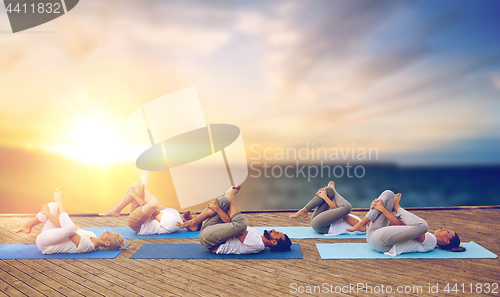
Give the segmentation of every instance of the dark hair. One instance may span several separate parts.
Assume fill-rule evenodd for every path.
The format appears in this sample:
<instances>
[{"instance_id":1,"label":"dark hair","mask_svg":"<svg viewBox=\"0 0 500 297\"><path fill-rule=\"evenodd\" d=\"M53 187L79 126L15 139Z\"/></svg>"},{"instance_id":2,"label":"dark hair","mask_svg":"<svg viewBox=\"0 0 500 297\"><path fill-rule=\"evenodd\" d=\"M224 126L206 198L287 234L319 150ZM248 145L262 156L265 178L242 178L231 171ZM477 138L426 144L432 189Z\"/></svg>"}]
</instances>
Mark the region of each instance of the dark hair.
<instances>
[{"instance_id":1,"label":"dark hair","mask_svg":"<svg viewBox=\"0 0 500 297\"><path fill-rule=\"evenodd\" d=\"M274 246L272 246L270 247L271 251L276 252L290 251L291 249L291 241L287 235L285 233L284 235L285 239L281 239L281 238L277 240L277 244Z\"/></svg>"},{"instance_id":2,"label":"dark hair","mask_svg":"<svg viewBox=\"0 0 500 297\"><path fill-rule=\"evenodd\" d=\"M449 243L445 245L439 245L438 243L439 248L444 250L456 252L462 252L466 250L465 248L460 246L460 239L457 233L455 231L455 235L451 238Z\"/></svg>"}]
</instances>

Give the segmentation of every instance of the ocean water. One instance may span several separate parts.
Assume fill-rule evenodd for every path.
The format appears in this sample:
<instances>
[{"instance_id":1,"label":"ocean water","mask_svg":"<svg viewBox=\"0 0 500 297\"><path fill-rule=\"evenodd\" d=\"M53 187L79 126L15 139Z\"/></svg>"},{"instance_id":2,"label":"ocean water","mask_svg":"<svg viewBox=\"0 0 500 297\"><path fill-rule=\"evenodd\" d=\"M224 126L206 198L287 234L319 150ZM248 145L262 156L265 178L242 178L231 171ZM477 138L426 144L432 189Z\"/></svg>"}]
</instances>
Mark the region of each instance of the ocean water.
<instances>
[{"instance_id":1,"label":"ocean water","mask_svg":"<svg viewBox=\"0 0 500 297\"><path fill-rule=\"evenodd\" d=\"M288 165L275 165L270 168L254 167L249 172L249 176L243 184L243 188L237 197L238 206L244 210L297 209L303 207L315 194L318 189L327 185L330 180L334 181L337 192L349 201L354 208L365 208L387 188L397 193L402 193L401 206L406 207L432 207L500 205L500 166L466 166L444 167L402 167L394 165L356 165L363 167L364 171L358 168L356 178L351 167L350 178L347 174L345 165L335 164L330 164L329 167L340 166L345 168L343 176L339 167L335 172L337 178L333 175L332 170L325 169L314 177L315 171L311 169L311 176L308 176L306 167L303 174L297 172L298 167L291 164L287 171L289 177L279 173ZM321 168L320 164L314 167ZM275 170L273 175L270 170Z\"/></svg>"}]
</instances>

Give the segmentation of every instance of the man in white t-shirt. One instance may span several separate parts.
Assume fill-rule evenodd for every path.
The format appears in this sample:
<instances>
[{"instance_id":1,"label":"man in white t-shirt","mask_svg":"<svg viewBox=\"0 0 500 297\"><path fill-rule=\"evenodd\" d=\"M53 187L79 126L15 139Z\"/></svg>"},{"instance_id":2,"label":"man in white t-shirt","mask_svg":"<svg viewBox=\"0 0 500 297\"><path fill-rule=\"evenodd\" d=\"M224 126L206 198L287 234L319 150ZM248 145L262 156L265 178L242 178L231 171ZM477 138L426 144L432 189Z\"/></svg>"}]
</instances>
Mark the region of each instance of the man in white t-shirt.
<instances>
[{"instance_id":1,"label":"man in white t-shirt","mask_svg":"<svg viewBox=\"0 0 500 297\"><path fill-rule=\"evenodd\" d=\"M167 234L175 232L181 229L177 224L194 219L197 215L189 211L181 215L178 211L172 208L166 208L159 204L158 200L149 190L147 186L148 171L144 171L141 176L141 182L135 182L132 186L128 188L126 193L122 200L117 206L105 213L98 214L102 216L119 216L122 210L129 204L131 204L131 211L128 218L127 223L130 228L140 235L161 234Z\"/></svg>"},{"instance_id":2,"label":"man in white t-shirt","mask_svg":"<svg viewBox=\"0 0 500 297\"><path fill-rule=\"evenodd\" d=\"M196 230L202 225L199 237L200 243L205 247L215 253L220 254L244 254L259 253L269 246L272 251L289 251L291 248L291 242L287 235L273 230L269 231L265 230L263 236L255 229L247 226L246 219L239 211L234 202L234 196L238 191L242 187L238 186L230 188L224 196L211 200L206 209L199 215L195 218L184 223L176 224L180 227Z\"/></svg>"}]
</instances>

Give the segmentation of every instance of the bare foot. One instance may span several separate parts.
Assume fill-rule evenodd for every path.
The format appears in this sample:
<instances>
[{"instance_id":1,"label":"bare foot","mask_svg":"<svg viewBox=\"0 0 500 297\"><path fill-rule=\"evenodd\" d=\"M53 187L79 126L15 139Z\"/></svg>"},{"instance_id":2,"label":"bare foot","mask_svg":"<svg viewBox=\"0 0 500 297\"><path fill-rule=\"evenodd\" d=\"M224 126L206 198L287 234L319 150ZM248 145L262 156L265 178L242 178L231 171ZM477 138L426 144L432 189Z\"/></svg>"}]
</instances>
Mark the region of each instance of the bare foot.
<instances>
[{"instance_id":1,"label":"bare foot","mask_svg":"<svg viewBox=\"0 0 500 297\"><path fill-rule=\"evenodd\" d=\"M296 218L300 216L305 217L303 218L307 218L308 214L308 212L306 208L303 208L301 209L294 214L290 215L289 218Z\"/></svg>"},{"instance_id":2,"label":"bare foot","mask_svg":"<svg viewBox=\"0 0 500 297\"><path fill-rule=\"evenodd\" d=\"M241 186L239 185L237 186L233 186L229 188L225 195L227 197L231 200L232 199L233 199L235 194L238 193L241 188Z\"/></svg>"},{"instance_id":3,"label":"bare foot","mask_svg":"<svg viewBox=\"0 0 500 297\"><path fill-rule=\"evenodd\" d=\"M118 212L114 209L112 209L104 213L100 213L97 215L104 217L118 217L120 216L120 212Z\"/></svg>"},{"instance_id":4,"label":"bare foot","mask_svg":"<svg viewBox=\"0 0 500 297\"><path fill-rule=\"evenodd\" d=\"M12 229L11 231L14 233L18 233L22 231L27 234L30 234L31 233L31 229L27 224L23 224L23 225L17 228Z\"/></svg>"},{"instance_id":5,"label":"bare foot","mask_svg":"<svg viewBox=\"0 0 500 297\"><path fill-rule=\"evenodd\" d=\"M359 223L357 223L353 226L350 228L346 228L347 231L352 232L358 231L365 232L366 232L366 226L358 222Z\"/></svg>"},{"instance_id":6,"label":"bare foot","mask_svg":"<svg viewBox=\"0 0 500 297\"><path fill-rule=\"evenodd\" d=\"M141 174L141 183L146 186L147 186L149 171L143 171Z\"/></svg>"},{"instance_id":7,"label":"bare foot","mask_svg":"<svg viewBox=\"0 0 500 297\"><path fill-rule=\"evenodd\" d=\"M328 183L328 186L332 187L335 191L335 186L334 188L335 184L333 181L331 181Z\"/></svg>"},{"instance_id":8,"label":"bare foot","mask_svg":"<svg viewBox=\"0 0 500 297\"><path fill-rule=\"evenodd\" d=\"M396 195L395 193L395 203L399 204L399 203L401 199L402 194L401 193L397 193Z\"/></svg>"},{"instance_id":9,"label":"bare foot","mask_svg":"<svg viewBox=\"0 0 500 297\"><path fill-rule=\"evenodd\" d=\"M54 198L55 202L63 200L62 199L62 194L61 187L58 187L54 192Z\"/></svg>"},{"instance_id":10,"label":"bare foot","mask_svg":"<svg viewBox=\"0 0 500 297\"><path fill-rule=\"evenodd\" d=\"M394 199L395 199L394 208L393 206L393 211L397 211L400 207L399 203L400 203L401 198L402 194L400 193L396 193Z\"/></svg>"},{"instance_id":11,"label":"bare foot","mask_svg":"<svg viewBox=\"0 0 500 297\"><path fill-rule=\"evenodd\" d=\"M193 220L189 220L187 221L182 223L178 222L177 221L176 225L181 228L185 228L190 230L193 231L197 231L198 227L198 224L194 224Z\"/></svg>"}]
</instances>

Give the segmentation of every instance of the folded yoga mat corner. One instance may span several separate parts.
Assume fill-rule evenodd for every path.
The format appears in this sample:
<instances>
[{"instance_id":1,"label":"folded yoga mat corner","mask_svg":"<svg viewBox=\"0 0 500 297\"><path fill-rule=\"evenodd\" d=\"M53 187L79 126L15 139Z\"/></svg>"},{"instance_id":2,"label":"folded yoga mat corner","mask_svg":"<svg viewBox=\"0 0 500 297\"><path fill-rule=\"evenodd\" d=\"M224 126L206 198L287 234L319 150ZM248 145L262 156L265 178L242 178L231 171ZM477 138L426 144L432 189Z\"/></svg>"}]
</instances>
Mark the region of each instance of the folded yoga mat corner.
<instances>
[{"instance_id":1,"label":"folded yoga mat corner","mask_svg":"<svg viewBox=\"0 0 500 297\"><path fill-rule=\"evenodd\" d=\"M106 231L115 232L121 234L124 238L131 239L165 238L199 238L199 231L192 232L186 230L182 230L169 234L143 235L139 235L128 227L86 227L83 229L91 231L98 235ZM344 234L332 236L328 236L316 232L310 227L252 227L259 231L262 234L264 230L269 230L273 229L284 233L292 239L308 239L315 238L338 239L348 239L357 238L362 239L367 238L365 234L356 235L354 234Z\"/></svg>"},{"instance_id":2,"label":"folded yoga mat corner","mask_svg":"<svg viewBox=\"0 0 500 297\"><path fill-rule=\"evenodd\" d=\"M199 238L199 231L192 232L185 229L169 234L140 235L128 227L86 227L82 229L91 231L97 235L101 234L101 233L106 231L115 232L121 234L123 238L132 239L136 239L141 238L145 239L150 238Z\"/></svg>"},{"instance_id":3,"label":"folded yoga mat corner","mask_svg":"<svg viewBox=\"0 0 500 297\"><path fill-rule=\"evenodd\" d=\"M376 251L367 243L317 243L316 245L319 253L322 259L456 259L479 258L497 258L497 255L489 251L483 247L471 241L460 244L467 249L463 252L452 252L439 249L435 249L429 252L423 253L407 253L392 257Z\"/></svg>"},{"instance_id":4,"label":"folded yoga mat corner","mask_svg":"<svg viewBox=\"0 0 500 297\"><path fill-rule=\"evenodd\" d=\"M0 259L93 259L112 259L117 257L123 250L109 251L98 251L87 253L61 254L53 254L45 255L39 250L35 244L2 244L0 247ZM128 245L130 244L125 244L125 249Z\"/></svg>"},{"instance_id":5,"label":"folded yoga mat corner","mask_svg":"<svg viewBox=\"0 0 500 297\"><path fill-rule=\"evenodd\" d=\"M228 255L220 255L211 252L200 244L144 244L130 259L302 259L302 256L299 244L292 244L292 250L287 252L272 252L267 249L259 254L246 254L236 255L232 254Z\"/></svg>"},{"instance_id":6,"label":"folded yoga mat corner","mask_svg":"<svg viewBox=\"0 0 500 297\"><path fill-rule=\"evenodd\" d=\"M275 230L286 234L289 238L294 239L309 239L313 238L334 239L353 239L357 238L362 239L366 238L366 234L342 234L338 235L330 236L324 234L318 233L311 228L313 227L252 227L259 231L262 234L264 230L268 230L275 229Z\"/></svg>"}]
</instances>

